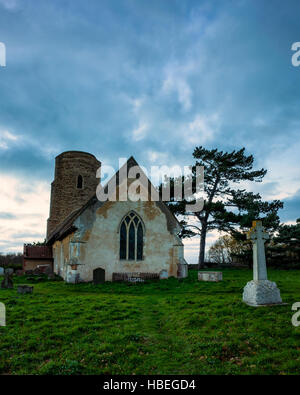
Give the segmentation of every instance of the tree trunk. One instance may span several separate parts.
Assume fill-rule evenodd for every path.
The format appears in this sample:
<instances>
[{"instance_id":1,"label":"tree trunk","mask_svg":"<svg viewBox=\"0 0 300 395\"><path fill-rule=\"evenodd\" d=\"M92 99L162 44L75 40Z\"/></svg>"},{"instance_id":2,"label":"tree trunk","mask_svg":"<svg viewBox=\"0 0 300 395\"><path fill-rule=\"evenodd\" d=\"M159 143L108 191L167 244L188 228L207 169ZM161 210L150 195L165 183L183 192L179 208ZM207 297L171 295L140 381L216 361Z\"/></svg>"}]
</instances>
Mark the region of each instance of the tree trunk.
<instances>
[{"instance_id":1,"label":"tree trunk","mask_svg":"<svg viewBox=\"0 0 300 395\"><path fill-rule=\"evenodd\" d=\"M198 264L198 268L199 270L203 268L204 267L205 259L205 250L206 238L207 226L203 224L202 225L200 240L200 246Z\"/></svg>"}]
</instances>

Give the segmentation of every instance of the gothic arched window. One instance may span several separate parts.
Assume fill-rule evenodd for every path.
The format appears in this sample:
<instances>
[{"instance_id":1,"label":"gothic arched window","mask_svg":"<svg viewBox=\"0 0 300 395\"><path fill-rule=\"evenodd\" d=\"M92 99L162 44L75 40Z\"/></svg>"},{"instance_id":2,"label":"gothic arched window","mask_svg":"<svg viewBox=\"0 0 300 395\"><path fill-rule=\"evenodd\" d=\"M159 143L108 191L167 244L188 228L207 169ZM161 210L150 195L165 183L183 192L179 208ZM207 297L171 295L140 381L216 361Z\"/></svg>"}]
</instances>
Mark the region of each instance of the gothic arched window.
<instances>
[{"instance_id":1,"label":"gothic arched window","mask_svg":"<svg viewBox=\"0 0 300 395\"><path fill-rule=\"evenodd\" d=\"M83 177L80 175L78 175L77 180L77 187L78 189L82 189L83 187Z\"/></svg>"},{"instance_id":2,"label":"gothic arched window","mask_svg":"<svg viewBox=\"0 0 300 395\"><path fill-rule=\"evenodd\" d=\"M120 260L143 260L143 235L144 233L143 224L139 216L135 212L131 212L126 215L122 222L120 226Z\"/></svg>"}]
</instances>

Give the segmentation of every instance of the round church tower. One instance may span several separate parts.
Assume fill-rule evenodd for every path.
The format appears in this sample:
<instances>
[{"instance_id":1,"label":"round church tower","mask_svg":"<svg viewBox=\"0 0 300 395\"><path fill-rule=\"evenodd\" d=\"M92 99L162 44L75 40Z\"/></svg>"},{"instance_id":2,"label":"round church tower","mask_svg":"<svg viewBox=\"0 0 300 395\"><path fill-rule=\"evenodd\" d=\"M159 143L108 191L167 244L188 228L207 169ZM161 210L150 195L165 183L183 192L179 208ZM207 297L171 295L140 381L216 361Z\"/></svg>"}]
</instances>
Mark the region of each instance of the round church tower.
<instances>
[{"instance_id":1,"label":"round church tower","mask_svg":"<svg viewBox=\"0 0 300 395\"><path fill-rule=\"evenodd\" d=\"M51 190L50 213L47 224L47 239L59 224L63 222L70 213L84 205L96 192L97 185L99 184L99 178L96 178L96 173L101 164L94 155L85 152L77 151L68 151L62 153L55 158L55 175L54 180L51 185Z\"/></svg>"}]
</instances>

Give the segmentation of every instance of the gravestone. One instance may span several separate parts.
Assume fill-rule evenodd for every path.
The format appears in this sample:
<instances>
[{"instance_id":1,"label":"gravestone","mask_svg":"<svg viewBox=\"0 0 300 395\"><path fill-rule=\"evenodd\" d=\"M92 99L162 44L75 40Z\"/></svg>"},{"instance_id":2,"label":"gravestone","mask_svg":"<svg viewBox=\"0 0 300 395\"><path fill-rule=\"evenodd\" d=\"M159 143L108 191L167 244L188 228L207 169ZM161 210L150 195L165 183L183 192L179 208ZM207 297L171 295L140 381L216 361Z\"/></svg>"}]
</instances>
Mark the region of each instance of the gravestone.
<instances>
[{"instance_id":1,"label":"gravestone","mask_svg":"<svg viewBox=\"0 0 300 395\"><path fill-rule=\"evenodd\" d=\"M45 270L44 273L44 274L49 276L49 275L53 273L52 267L49 265L48 265Z\"/></svg>"},{"instance_id":2,"label":"gravestone","mask_svg":"<svg viewBox=\"0 0 300 395\"><path fill-rule=\"evenodd\" d=\"M13 269L7 268L9 269L5 269L4 274L4 279L1 284L1 288L4 289L12 289L13 287L12 274L13 276Z\"/></svg>"},{"instance_id":3,"label":"gravestone","mask_svg":"<svg viewBox=\"0 0 300 395\"><path fill-rule=\"evenodd\" d=\"M34 288L33 286L25 285L18 285L17 290L18 293L21 294L32 294L33 292L33 288Z\"/></svg>"},{"instance_id":4,"label":"gravestone","mask_svg":"<svg viewBox=\"0 0 300 395\"><path fill-rule=\"evenodd\" d=\"M161 273L160 271L159 276L160 280L164 279L168 279L168 271L166 270L161 270Z\"/></svg>"},{"instance_id":5,"label":"gravestone","mask_svg":"<svg viewBox=\"0 0 300 395\"><path fill-rule=\"evenodd\" d=\"M47 276L48 280L55 280L56 279L56 275L53 273L48 274L48 278Z\"/></svg>"},{"instance_id":6,"label":"gravestone","mask_svg":"<svg viewBox=\"0 0 300 395\"><path fill-rule=\"evenodd\" d=\"M6 308L4 304L0 302L0 326L6 326Z\"/></svg>"},{"instance_id":7,"label":"gravestone","mask_svg":"<svg viewBox=\"0 0 300 395\"><path fill-rule=\"evenodd\" d=\"M93 271L93 282L95 285L104 283L105 281L105 270L101 268L98 268Z\"/></svg>"},{"instance_id":8,"label":"gravestone","mask_svg":"<svg viewBox=\"0 0 300 395\"><path fill-rule=\"evenodd\" d=\"M0 275L4 275L4 271L3 267L0 267Z\"/></svg>"},{"instance_id":9,"label":"gravestone","mask_svg":"<svg viewBox=\"0 0 300 395\"><path fill-rule=\"evenodd\" d=\"M243 300L247 305L256 306L280 304L282 303L280 292L275 282L268 281L267 272L264 243L269 239L269 235L265 231L261 221L253 221L252 227L248 233L248 239L250 239L253 245L253 280L247 283L244 289L243 296Z\"/></svg>"},{"instance_id":10,"label":"gravestone","mask_svg":"<svg viewBox=\"0 0 300 395\"><path fill-rule=\"evenodd\" d=\"M210 271L208 272L198 272L198 280L201 281L206 281L217 282L222 281L223 277L222 276L222 272Z\"/></svg>"},{"instance_id":11,"label":"gravestone","mask_svg":"<svg viewBox=\"0 0 300 395\"><path fill-rule=\"evenodd\" d=\"M182 264L178 264L178 268L177 273L178 278L181 279L188 277L188 264L184 264L180 263Z\"/></svg>"},{"instance_id":12,"label":"gravestone","mask_svg":"<svg viewBox=\"0 0 300 395\"><path fill-rule=\"evenodd\" d=\"M141 283L145 282L143 281L145 280L139 277L128 277L127 281L133 283L143 282Z\"/></svg>"}]
</instances>

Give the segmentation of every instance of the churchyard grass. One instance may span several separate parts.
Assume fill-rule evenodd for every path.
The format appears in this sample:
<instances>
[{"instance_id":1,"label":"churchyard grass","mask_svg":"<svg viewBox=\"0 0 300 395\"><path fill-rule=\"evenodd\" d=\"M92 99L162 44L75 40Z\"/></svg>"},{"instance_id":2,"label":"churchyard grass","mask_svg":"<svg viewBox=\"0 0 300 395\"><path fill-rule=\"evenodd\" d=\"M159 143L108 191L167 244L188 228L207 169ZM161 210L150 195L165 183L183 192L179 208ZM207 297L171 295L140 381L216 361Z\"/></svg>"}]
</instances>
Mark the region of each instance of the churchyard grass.
<instances>
[{"instance_id":1,"label":"churchyard grass","mask_svg":"<svg viewBox=\"0 0 300 395\"><path fill-rule=\"evenodd\" d=\"M293 313L290 305L300 301L300 270L268 270L269 279L276 282L287 305L253 308L241 302L243 288L252 278L252 271L244 269L223 269L223 282L197 282L197 271L190 270L188 278L181 281L174 279L148 282L144 284L106 283L101 285L83 284L72 285L59 281L28 281L26 277L14 277L14 290L0 290L0 302L5 303L7 312L7 327L0 327L0 374L194 374L300 374L300 327L293 327L291 321ZM34 294L17 295L17 284L34 285Z\"/></svg>"}]
</instances>

